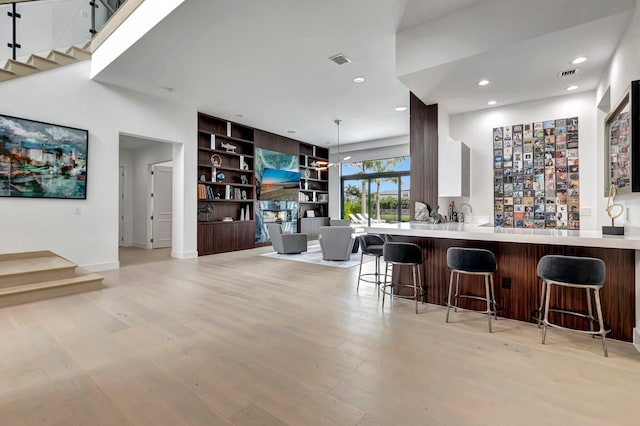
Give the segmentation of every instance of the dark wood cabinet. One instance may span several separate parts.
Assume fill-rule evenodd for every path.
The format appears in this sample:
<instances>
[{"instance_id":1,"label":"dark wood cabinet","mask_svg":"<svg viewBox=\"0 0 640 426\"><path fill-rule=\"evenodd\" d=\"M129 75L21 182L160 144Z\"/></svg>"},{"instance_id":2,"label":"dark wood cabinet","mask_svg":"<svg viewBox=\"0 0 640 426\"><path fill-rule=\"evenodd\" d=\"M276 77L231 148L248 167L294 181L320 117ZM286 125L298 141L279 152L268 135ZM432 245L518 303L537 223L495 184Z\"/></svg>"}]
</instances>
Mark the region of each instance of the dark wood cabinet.
<instances>
[{"instance_id":1,"label":"dark wood cabinet","mask_svg":"<svg viewBox=\"0 0 640 426\"><path fill-rule=\"evenodd\" d=\"M254 248L254 216L255 186L254 163L254 129L232 122L204 114L198 113L198 254L203 255L250 248Z\"/></svg>"},{"instance_id":2,"label":"dark wood cabinet","mask_svg":"<svg viewBox=\"0 0 640 426\"><path fill-rule=\"evenodd\" d=\"M198 221L197 242L199 255L204 255L246 249L255 247L256 222L255 211L257 200L255 169L256 165L255 147L299 156L301 177L299 195L299 211L298 231L308 233L311 238L317 238L319 227L328 222L328 149L316 146L202 113L198 113L198 138L197 165Z\"/></svg>"},{"instance_id":3,"label":"dark wood cabinet","mask_svg":"<svg viewBox=\"0 0 640 426\"><path fill-rule=\"evenodd\" d=\"M252 248L255 247L255 221L235 221L233 222L217 222L199 223L198 228L198 255L205 255Z\"/></svg>"}]
</instances>

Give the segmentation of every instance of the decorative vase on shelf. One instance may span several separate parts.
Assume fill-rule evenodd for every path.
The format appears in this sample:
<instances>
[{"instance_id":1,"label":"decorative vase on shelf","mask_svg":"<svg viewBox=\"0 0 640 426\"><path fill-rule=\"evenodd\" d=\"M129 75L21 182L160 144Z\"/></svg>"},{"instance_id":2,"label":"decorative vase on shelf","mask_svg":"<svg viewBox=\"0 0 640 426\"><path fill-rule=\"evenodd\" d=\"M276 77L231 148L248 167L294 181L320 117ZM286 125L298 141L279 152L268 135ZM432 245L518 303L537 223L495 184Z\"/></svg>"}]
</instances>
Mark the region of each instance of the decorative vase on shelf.
<instances>
[{"instance_id":1,"label":"decorative vase on shelf","mask_svg":"<svg viewBox=\"0 0 640 426\"><path fill-rule=\"evenodd\" d=\"M241 208L240 213L239 221L240 220L245 220L245 215L244 208Z\"/></svg>"},{"instance_id":2,"label":"decorative vase on shelf","mask_svg":"<svg viewBox=\"0 0 640 426\"><path fill-rule=\"evenodd\" d=\"M245 212L245 216L244 220L248 220L247 221L251 220L250 217L250 210L249 206L247 206Z\"/></svg>"}]
</instances>

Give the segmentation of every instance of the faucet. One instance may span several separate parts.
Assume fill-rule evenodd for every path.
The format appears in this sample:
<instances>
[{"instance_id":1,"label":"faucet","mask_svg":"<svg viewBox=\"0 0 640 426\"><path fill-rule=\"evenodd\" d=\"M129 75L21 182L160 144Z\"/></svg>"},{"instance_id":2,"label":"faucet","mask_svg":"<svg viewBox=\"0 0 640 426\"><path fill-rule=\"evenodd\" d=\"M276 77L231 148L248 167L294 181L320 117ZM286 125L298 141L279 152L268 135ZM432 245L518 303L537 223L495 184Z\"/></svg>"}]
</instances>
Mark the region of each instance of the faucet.
<instances>
[{"instance_id":1,"label":"faucet","mask_svg":"<svg viewBox=\"0 0 640 426\"><path fill-rule=\"evenodd\" d=\"M470 204L466 203L461 203L459 206L459 222L464 222L464 214L463 209L465 206L468 207L470 215L472 212L472 208Z\"/></svg>"}]
</instances>

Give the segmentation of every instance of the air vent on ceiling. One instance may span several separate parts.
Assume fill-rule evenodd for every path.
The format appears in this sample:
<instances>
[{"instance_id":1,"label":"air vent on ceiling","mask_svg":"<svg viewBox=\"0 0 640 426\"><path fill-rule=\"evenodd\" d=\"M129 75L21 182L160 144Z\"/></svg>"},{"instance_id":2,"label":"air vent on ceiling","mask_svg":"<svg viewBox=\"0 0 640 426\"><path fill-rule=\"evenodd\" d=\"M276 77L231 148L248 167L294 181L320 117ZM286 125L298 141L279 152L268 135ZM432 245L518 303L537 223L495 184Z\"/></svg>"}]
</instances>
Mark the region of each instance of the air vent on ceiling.
<instances>
[{"instance_id":1,"label":"air vent on ceiling","mask_svg":"<svg viewBox=\"0 0 640 426\"><path fill-rule=\"evenodd\" d=\"M341 65L351 62L351 61L347 56L342 53L339 53L328 58L331 60L336 63L336 64Z\"/></svg>"},{"instance_id":2,"label":"air vent on ceiling","mask_svg":"<svg viewBox=\"0 0 640 426\"><path fill-rule=\"evenodd\" d=\"M559 78L567 77L575 75L578 71L579 69L577 68L576 68L568 70L560 71L558 75Z\"/></svg>"}]
</instances>

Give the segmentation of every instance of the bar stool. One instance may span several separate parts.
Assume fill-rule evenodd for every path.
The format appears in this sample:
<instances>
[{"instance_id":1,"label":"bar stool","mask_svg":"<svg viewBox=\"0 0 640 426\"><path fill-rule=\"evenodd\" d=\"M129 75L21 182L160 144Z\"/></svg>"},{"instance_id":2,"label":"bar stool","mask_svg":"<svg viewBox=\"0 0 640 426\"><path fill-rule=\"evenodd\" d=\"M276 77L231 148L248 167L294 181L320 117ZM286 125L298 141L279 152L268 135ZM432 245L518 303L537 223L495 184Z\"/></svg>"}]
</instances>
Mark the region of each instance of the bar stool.
<instances>
[{"instance_id":1,"label":"bar stool","mask_svg":"<svg viewBox=\"0 0 640 426\"><path fill-rule=\"evenodd\" d=\"M386 242L383 246L383 257L386 263L385 268L385 277L382 286L383 299L381 304L384 310L385 295L388 294L393 298L393 287L406 287L413 288L416 314L418 313L418 298L427 296L423 285L419 266L423 263L423 258L422 249L417 245L412 243L398 242ZM394 284L387 279L388 275L388 268L389 264L393 266L398 265L411 266L412 270L412 284Z\"/></svg>"},{"instance_id":2,"label":"bar stool","mask_svg":"<svg viewBox=\"0 0 640 426\"><path fill-rule=\"evenodd\" d=\"M384 239L380 236L375 234L365 234L357 236L360 244L361 256L357 286L357 292L359 288L360 281L362 281L376 284L376 287L379 295L379 290L381 283L380 259L383 254ZM375 256L375 273L362 273L363 255Z\"/></svg>"},{"instance_id":3,"label":"bar stool","mask_svg":"<svg viewBox=\"0 0 640 426\"><path fill-rule=\"evenodd\" d=\"M446 322L449 323L449 314L452 306L457 313L459 298L467 298L486 301L487 308L484 312L488 318L488 326L489 332L492 332L492 325L491 321L492 315L497 321L497 312L500 308L495 299L494 281L493 276L497 269L497 265L495 255L490 251L485 249L450 247L447 251L447 266L451 270L447 304ZM484 276L486 296L484 297L468 295L461 295L459 292L460 274ZM451 304L451 300L454 274L456 278L456 289L454 299L454 304Z\"/></svg>"},{"instance_id":4,"label":"bar stool","mask_svg":"<svg viewBox=\"0 0 640 426\"><path fill-rule=\"evenodd\" d=\"M605 266L603 261L597 258L556 255L547 255L540 259L537 266L537 274L542 280L542 288L540 306L540 311L543 312L541 343L545 345L547 327L553 327L588 334L593 336L600 335L605 358L609 356L606 344L606 335L610 330L605 329L599 292L604 285L605 277ZM551 290L554 285L558 286L578 288L586 290L588 314L587 314L550 307ZM550 323L548 319L549 312L563 313L585 318L589 321L590 330L577 330ZM591 295L592 290L595 298L599 331L594 331L593 322L597 319L593 317ZM544 310L541 309L544 300Z\"/></svg>"}]
</instances>

